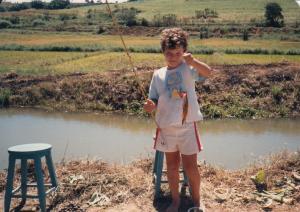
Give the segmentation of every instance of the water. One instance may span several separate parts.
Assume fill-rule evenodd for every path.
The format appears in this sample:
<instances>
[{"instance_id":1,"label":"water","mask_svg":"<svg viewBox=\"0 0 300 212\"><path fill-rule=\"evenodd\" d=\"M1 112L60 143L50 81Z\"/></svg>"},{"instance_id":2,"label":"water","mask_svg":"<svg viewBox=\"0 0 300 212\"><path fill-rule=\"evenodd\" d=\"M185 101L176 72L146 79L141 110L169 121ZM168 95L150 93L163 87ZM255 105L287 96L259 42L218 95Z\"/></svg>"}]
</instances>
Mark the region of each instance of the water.
<instances>
[{"instance_id":1,"label":"water","mask_svg":"<svg viewBox=\"0 0 300 212\"><path fill-rule=\"evenodd\" d=\"M153 145L152 138L155 126L152 120L118 115L109 115L90 113L66 113L48 112L37 110L21 109L23 110L9 109L7 110L0 110L0 169L6 168L8 156L7 148L11 146L26 143L41 142L48 143L53 145L53 156L55 161L58 162L62 160L64 156L68 159L90 158L93 159L97 158L112 163L128 163L138 158L147 157L153 157ZM300 119L276 119L271 120L213 120L201 122L199 125L200 136L204 149L199 156L199 160L204 160L208 163L222 166L228 169L235 169L243 167L252 162L273 153L286 149L293 151L300 149Z\"/></svg>"}]
</instances>

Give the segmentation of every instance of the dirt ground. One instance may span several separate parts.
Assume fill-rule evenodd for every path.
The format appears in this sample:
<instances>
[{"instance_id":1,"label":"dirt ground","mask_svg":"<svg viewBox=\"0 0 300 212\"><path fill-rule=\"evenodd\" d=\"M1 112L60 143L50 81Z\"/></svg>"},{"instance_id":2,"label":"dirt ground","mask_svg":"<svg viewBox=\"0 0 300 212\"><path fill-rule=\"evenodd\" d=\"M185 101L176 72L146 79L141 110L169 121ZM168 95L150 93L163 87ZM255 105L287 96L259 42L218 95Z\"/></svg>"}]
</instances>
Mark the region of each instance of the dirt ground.
<instances>
[{"instance_id":1,"label":"dirt ground","mask_svg":"<svg viewBox=\"0 0 300 212\"><path fill-rule=\"evenodd\" d=\"M40 107L48 110L77 111L94 111L119 112L137 115L146 115L142 108L144 97L140 87L142 87L146 96L154 69L147 67L140 67L138 70L138 80L130 70L118 70L108 71L104 73L77 73L58 75L36 76L21 76L14 73L4 74L0 75L0 97L4 90L8 91L6 106L17 107ZM196 84L196 89L201 109L206 118L254 118L295 117L299 117L300 113L300 68L299 64L280 63L279 64L259 65L252 64L246 65L233 65L215 66L216 72L212 77L204 81Z\"/></svg>"},{"instance_id":2,"label":"dirt ground","mask_svg":"<svg viewBox=\"0 0 300 212\"><path fill-rule=\"evenodd\" d=\"M170 196L168 187L165 183L162 187L162 192L160 198L154 198L154 190L151 159L142 159L134 162L129 165L123 165L109 164L99 161L71 161L64 163L60 163L56 165L56 171L59 183L59 188L54 194L47 198L47 206L50 211L103 211L107 212L126 211L164 211L170 202ZM300 211L300 152L282 152L275 155L272 155L258 165L253 165L244 169L235 171L231 171L201 163L198 165L201 172L201 198L205 205L207 211ZM188 189L182 193L180 211L186 211L192 204ZM38 200L28 200L22 211L38 211ZM6 172L1 170L0 175L0 200L3 201ZM29 172L29 178L34 181L33 166ZM259 180L259 173L263 170L265 177ZM13 200L12 206L17 207L19 201ZM46 167L44 170L46 180L49 180ZM15 183L19 182L18 176ZM16 172L19 173L18 167Z\"/></svg>"}]
</instances>

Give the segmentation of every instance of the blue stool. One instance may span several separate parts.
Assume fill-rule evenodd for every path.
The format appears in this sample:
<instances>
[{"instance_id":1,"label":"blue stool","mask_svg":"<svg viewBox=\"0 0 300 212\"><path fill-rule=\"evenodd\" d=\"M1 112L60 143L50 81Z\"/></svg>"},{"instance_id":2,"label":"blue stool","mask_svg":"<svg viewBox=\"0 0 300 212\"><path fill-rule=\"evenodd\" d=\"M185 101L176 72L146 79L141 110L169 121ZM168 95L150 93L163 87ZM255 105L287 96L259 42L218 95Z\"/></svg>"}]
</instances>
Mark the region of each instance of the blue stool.
<instances>
[{"instance_id":1,"label":"blue stool","mask_svg":"<svg viewBox=\"0 0 300 212\"><path fill-rule=\"evenodd\" d=\"M11 200L11 198L22 198L22 202L21 205L24 205L26 201L26 198L39 198L40 208L42 212L46 211L46 195L53 191L57 188L57 181L55 172L52 160L51 151L52 146L48 144L38 143L33 144L28 144L13 146L8 149L9 157L9 163L7 177L6 191L5 193L4 208L5 212L9 212ZM34 160L35 171L37 182L31 184L27 184L27 160L32 159ZM13 190L14 173L15 169L15 163L17 159L21 159L21 185ZM42 157L46 157L46 163L48 167L49 173L51 180L51 184L44 184L41 159ZM27 187L37 187L38 191L38 195L27 195ZM45 192L45 186L50 188ZM21 190L21 194L14 194Z\"/></svg>"},{"instance_id":2,"label":"blue stool","mask_svg":"<svg viewBox=\"0 0 300 212\"><path fill-rule=\"evenodd\" d=\"M165 180L162 180L162 175L167 171L163 171L164 153L160 151L156 150L154 162L153 171L153 177L154 175L153 181L155 185L155 197L159 197L159 196L161 192L161 185L162 183L166 183L169 181ZM180 169L180 173L183 173L183 179L179 181L182 183L181 190L185 189L188 185L188 179L184 171Z\"/></svg>"}]
</instances>

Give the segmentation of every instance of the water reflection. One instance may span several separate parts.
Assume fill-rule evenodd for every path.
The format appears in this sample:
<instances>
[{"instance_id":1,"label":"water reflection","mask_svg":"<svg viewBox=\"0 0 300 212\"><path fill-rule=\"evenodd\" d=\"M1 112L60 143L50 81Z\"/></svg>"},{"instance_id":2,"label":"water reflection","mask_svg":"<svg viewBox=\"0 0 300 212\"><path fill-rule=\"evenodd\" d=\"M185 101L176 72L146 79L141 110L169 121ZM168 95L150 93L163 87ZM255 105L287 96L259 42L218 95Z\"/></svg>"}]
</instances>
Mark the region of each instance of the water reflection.
<instances>
[{"instance_id":1,"label":"water reflection","mask_svg":"<svg viewBox=\"0 0 300 212\"><path fill-rule=\"evenodd\" d=\"M152 156L153 152L152 147L152 136L155 126L152 119L140 118L132 116L90 113L74 113L46 112L41 110L19 109L10 109L6 110L0 110L0 169L7 167L7 147L23 143L40 142L52 143L54 150L53 154L56 161L60 161L63 157L67 143L69 145L66 154L68 158L88 157L97 157L110 162L127 163L139 157ZM279 151L283 149L296 150L300 147L300 119L273 119L271 120L208 120L200 123L199 126L202 142L205 149L200 155L200 159L204 159L209 163L220 165L232 169L242 167L261 157L273 152Z\"/></svg>"}]
</instances>

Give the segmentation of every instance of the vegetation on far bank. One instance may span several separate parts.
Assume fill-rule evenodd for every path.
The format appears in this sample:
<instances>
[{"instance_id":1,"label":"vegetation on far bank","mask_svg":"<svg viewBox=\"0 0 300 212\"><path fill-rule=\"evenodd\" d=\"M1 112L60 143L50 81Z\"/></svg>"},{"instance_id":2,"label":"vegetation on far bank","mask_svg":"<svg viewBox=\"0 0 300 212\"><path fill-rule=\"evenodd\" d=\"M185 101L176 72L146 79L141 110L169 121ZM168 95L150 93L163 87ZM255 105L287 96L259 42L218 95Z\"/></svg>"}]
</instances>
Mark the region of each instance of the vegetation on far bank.
<instances>
[{"instance_id":1,"label":"vegetation on far bank","mask_svg":"<svg viewBox=\"0 0 300 212\"><path fill-rule=\"evenodd\" d=\"M29 107L41 107L50 110L85 111L92 111L121 112L125 113L145 116L146 115L142 108L144 100L139 88L138 83L132 72L129 70L124 69L100 73L82 73L84 72L55 75L47 75L35 76L33 75L23 76L12 72L0 75L0 86L2 97L6 102L6 106L18 107L22 106ZM257 65L233 65L213 66L219 71L212 77L201 83L197 83L196 90L198 94L201 109L206 118L256 118L279 117L299 117L300 113L300 102L299 65L286 63L277 64ZM141 67L137 69L139 73L138 77L147 92L153 70L151 67Z\"/></svg>"}]
</instances>

